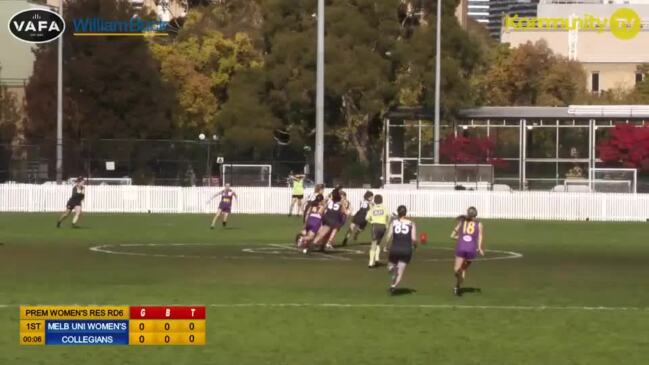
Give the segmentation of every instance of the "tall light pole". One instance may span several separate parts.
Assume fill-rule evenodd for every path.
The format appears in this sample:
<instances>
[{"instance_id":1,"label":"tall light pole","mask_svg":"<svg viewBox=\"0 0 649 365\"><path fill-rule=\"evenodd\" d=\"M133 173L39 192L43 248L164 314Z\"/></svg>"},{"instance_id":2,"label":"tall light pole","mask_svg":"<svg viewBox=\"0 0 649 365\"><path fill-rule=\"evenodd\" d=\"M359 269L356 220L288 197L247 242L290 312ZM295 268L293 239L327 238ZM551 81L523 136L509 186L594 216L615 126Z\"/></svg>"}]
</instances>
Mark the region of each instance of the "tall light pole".
<instances>
[{"instance_id":1,"label":"tall light pole","mask_svg":"<svg viewBox=\"0 0 649 365\"><path fill-rule=\"evenodd\" d=\"M434 122L434 164L439 164L440 160L439 152L440 148L440 95L441 73L441 24L442 4L442 0L437 0L436 30L436 51L435 74L435 89Z\"/></svg>"},{"instance_id":2,"label":"tall light pole","mask_svg":"<svg viewBox=\"0 0 649 365\"><path fill-rule=\"evenodd\" d=\"M56 149L56 178L57 184L61 184L63 177L63 77L62 73L63 67L63 41L64 35L61 35L58 40L58 55L57 78L57 126ZM63 20L63 4L64 0L59 0L59 14Z\"/></svg>"},{"instance_id":3,"label":"tall light pole","mask_svg":"<svg viewBox=\"0 0 649 365\"><path fill-rule=\"evenodd\" d=\"M324 40L325 10L324 0L318 0L317 23L317 58L316 113L316 132L315 155L315 181L318 185L324 182L324 93L324 59L325 49Z\"/></svg>"}]
</instances>

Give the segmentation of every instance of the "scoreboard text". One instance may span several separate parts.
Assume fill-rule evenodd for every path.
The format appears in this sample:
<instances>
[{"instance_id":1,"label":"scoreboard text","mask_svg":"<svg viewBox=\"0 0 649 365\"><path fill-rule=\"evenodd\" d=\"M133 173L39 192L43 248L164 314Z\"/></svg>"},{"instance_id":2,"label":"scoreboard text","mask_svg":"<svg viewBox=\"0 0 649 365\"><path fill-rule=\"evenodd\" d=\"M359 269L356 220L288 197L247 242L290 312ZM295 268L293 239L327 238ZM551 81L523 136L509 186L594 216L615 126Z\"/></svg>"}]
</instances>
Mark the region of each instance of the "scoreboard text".
<instances>
[{"instance_id":1,"label":"scoreboard text","mask_svg":"<svg viewBox=\"0 0 649 365\"><path fill-rule=\"evenodd\" d=\"M205 345L206 315L205 306L20 306L20 345L201 345Z\"/></svg>"}]
</instances>

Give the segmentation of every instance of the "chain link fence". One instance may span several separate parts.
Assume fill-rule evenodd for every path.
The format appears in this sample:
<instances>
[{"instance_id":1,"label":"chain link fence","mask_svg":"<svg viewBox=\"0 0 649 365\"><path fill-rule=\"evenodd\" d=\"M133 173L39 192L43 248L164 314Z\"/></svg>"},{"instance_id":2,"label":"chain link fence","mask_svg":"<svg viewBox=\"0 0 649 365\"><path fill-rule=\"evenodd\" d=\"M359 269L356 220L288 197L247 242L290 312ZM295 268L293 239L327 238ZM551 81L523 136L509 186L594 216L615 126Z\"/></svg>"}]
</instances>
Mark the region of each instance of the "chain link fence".
<instances>
[{"instance_id":1,"label":"chain link fence","mask_svg":"<svg viewBox=\"0 0 649 365\"><path fill-rule=\"evenodd\" d=\"M112 139L100 140L64 141L63 148L63 180L78 176L82 176L100 181L104 179L129 179L136 185L197 186L221 186L221 164L266 164L272 166L271 182L273 186L286 186L286 178L291 171L302 173L307 163L303 160L274 159L270 154L267 159L254 161L243 159L229 159L224 157L217 141ZM56 141L23 144L0 141L0 183L8 182L41 184L56 181Z\"/></svg>"}]
</instances>

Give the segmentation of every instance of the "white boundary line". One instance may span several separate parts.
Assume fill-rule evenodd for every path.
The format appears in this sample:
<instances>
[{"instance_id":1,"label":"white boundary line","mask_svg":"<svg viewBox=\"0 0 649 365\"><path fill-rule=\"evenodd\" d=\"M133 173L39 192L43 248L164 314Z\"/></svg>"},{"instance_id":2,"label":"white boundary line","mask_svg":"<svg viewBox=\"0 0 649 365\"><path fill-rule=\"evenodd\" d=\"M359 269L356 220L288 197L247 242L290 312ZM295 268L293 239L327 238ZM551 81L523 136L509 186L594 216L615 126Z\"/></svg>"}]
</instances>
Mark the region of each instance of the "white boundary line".
<instances>
[{"instance_id":1,"label":"white boundary line","mask_svg":"<svg viewBox=\"0 0 649 365\"><path fill-rule=\"evenodd\" d=\"M516 311L592 311L615 312L640 312L649 311L649 307L638 307L622 306L618 307L604 306L553 306L539 305L535 306L517 305L467 305L445 304L406 304L374 303L370 304L362 303L230 303L222 303L220 304L209 304L205 307L226 309L227 308L332 308L336 309L355 308L367 309L370 308L402 308L421 309L444 310L448 309L453 310L493 310ZM0 304L0 309L18 308L21 305L16 305ZM104 306L108 304L72 304L70 306Z\"/></svg>"},{"instance_id":2,"label":"white boundary line","mask_svg":"<svg viewBox=\"0 0 649 365\"><path fill-rule=\"evenodd\" d=\"M94 246L89 248L90 251L108 254L147 257L170 258L199 259L263 259L269 255L273 255L277 258L289 260L318 261L352 261L351 257L337 255L317 252L312 252L307 256L304 255L297 249L290 244L269 244L265 246L249 248L242 248L242 252L254 255L236 256L202 255L170 254L160 254L126 251L117 251L113 248L126 247L150 247L171 246L175 247L192 246L207 246L212 244L202 243L136 243L134 244L109 244ZM513 251L493 250L486 249L485 252L505 255L506 256L486 257L478 257L473 261L489 261L519 259L523 257L523 254ZM345 248L336 248L334 252L355 255L365 255L365 251ZM451 262L455 259L450 258L422 258L417 261L430 262ZM449 247L436 247L434 246L429 249L435 250L454 251L454 249ZM298 255L292 256L286 256L290 253L299 253ZM253 256L257 254L262 256Z\"/></svg>"}]
</instances>

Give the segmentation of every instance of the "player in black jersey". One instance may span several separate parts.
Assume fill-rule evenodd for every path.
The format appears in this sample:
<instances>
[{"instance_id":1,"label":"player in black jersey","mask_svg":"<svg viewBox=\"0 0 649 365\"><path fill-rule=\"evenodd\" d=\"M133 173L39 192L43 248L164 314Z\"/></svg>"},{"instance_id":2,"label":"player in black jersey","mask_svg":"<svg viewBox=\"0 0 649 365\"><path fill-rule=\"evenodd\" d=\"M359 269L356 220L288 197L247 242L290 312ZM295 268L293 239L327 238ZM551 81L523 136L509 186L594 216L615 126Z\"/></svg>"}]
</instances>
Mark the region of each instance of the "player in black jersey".
<instances>
[{"instance_id":1,"label":"player in black jersey","mask_svg":"<svg viewBox=\"0 0 649 365\"><path fill-rule=\"evenodd\" d=\"M397 219L392 221L388 235L389 248L388 246L389 260L388 269L391 275L390 293L394 294L403 277L406 267L410 261L416 244L416 228L415 223L406 218L407 210L406 206L400 205L397 210Z\"/></svg>"},{"instance_id":2,"label":"player in black jersey","mask_svg":"<svg viewBox=\"0 0 649 365\"><path fill-rule=\"evenodd\" d=\"M72 227L77 228L77 223L79 219L81 213L81 209L82 203L85 198L85 194L84 177L79 177L75 180L75 184L72 191L72 194L66 205L66 210L60 217L57 222L57 228L60 228L62 222L74 211L74 215L72 221Z\"/></svg>"},{"instance_id":3,"label":"player in black jersey","mask_svg":"<svg viewBox=\"0 0 649 365\"><path fill-rule=\"evenodd\" d=\"M330 246L326 247L328 240L331 236L331 234L338 230L344 223L343 218L345 213L341 193L339 189L334 189L331 194L331 198L326 202L325 206L321 209L322 217L322 225L319 229L317 234L313 242L316 245L320 245L321 250L334 248Z\"/></svg>"},{"instance_id":4,"label":"player in black jersey","mask_svg":"<svg viewBox=\"0 0 649 365\"><path fill-rule=\"evenodd\" d=\"M371 206L371 202L374 195L371 191L367 191L364 195L363 201L361 202L358 210L355 214L349 227L344 239L342 243L343 246L347 245L349 238L353 236L353 240L356 241L360 233L364 230L367 225L367 214Z\"/></svg>"}]
</instances>

